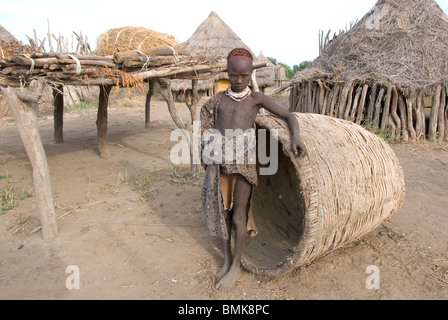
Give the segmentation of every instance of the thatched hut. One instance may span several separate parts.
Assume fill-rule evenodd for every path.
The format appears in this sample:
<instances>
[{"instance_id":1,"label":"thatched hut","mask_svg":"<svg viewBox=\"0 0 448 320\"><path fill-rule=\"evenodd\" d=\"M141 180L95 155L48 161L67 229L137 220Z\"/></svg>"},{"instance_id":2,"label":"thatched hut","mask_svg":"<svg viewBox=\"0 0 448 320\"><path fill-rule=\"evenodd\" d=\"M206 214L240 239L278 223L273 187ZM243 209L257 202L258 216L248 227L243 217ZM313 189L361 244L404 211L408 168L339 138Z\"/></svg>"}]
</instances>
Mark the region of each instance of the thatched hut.
<instances>
[{"instance_id":1,"label":"thatched hut","mask_svg":"<svg viewBox=\"0 0 448 320\"><path fill-rule=\"evenodd\" d=\"M252 51L224 21L213 11L199 26L189 39L185 42L186 46L186 51L192 56L206 56L214 59L218 62L225 63L228 53L233 49L238 47L247 49L251 52L256 60L255 56ZM227 88L229 84L227 73L223 72L216 75L213 79L207 80L200 80L198 83L198 91L204 94L212 95ZM172 90L178 101L183 97L188 96L191 89L191 81L173 80L171 83ZM263 75L263 68L256 71Z\"/></svg>"},{"instance_id":2,"label":"thatched hut","mask_svg":"<svg viewBox=\"0 0 448 320\"><path fill-rule=\"evenodd\" d=\"M283 66L279 64L276 64L274 67L274 79L275 85L276 87L280 87L286 84L289 80L287 76L286 75L286 68Z\"/></svg>"},{"instance_id":3,"label":"thatched hut","mask_svg":"<svg viewBox=\"0 0 448 320\"><path fill-rule=\"evenodd\" d=\"M260 54L255 58L256 62L265 62L269 64L268 67L261 68L256 70L256 80L260 91L264 93L265 89L274 85L275 73L275 67L271 61L264 56L262 52L260 52Z\"/></svg>"},{"instance_id":4,"label":"thatched hut","mask_svg":"<svg viewBox=\"0 0 448 320\"><path fill-rule=\"evenodd\" d=\"M448 18L433 0L379 0L371 11L349 30L330 41L321 53L308 68L296 74L290 86L290 103L292 111L320 113L371 125L383 129L390 128L405 139L421 139L427 137L431 139L437 136L442 139L448 135L448 119L446 110L448 69Z\"/></svg>"}]
</instances>

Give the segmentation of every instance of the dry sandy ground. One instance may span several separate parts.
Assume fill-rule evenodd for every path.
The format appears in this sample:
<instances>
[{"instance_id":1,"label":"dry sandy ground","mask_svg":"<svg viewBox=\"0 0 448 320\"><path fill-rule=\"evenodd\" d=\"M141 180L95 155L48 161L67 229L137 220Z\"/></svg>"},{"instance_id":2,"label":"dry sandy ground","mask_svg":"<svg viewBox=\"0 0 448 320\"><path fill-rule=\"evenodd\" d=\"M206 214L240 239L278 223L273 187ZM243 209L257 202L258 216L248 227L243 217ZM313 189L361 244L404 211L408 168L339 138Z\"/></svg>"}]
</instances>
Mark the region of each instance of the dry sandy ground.
<instances>
[{"instance_id":1,"label":"dry sandy ground","mask_svg":"<svg viewBox=\"0 0 448 320\"><path fill-rule=\"evenodd\" d=\"M39 224L30 164L13 121L1 125L0 140L0 191L5 192L7 181L12 185L18 206L0 216L0 299L268 299L448 299L448 200L447 194L448 174L448 149L446 144L398 144L392 146L404 169L407 191L404 205L389 221L362 238L317 260L309 266L275 278L260 277L245 271L235 287L227 293L214 290L214 276L222 262L220 242L208 235L203 218L200 197L200 180L183 182L175 175L181 170L170 165L169 150L176 143L170 141L170 133L175 127L162 100L155 99L152 106L150 128L145 130L143 108L110 107L109 116L109 138L112 158L106 161L98 157L95 119L95 110L64 114L64 144L53 144L53 119L49 116L40 118L39 125L50 168L57 216L65 216L58 220L59 234L55 240L43 241L39 231L31 233ZM380 272L380 289L368 289L366 267L376 265ZM81 288L70 290L66 286L66 279L74 274L65 272L68 265L78 266ZM32 196L22 200L17 198L25 192ZM187 115L185 108L179 105L183 115Z\"/></svg>"}]
</instances>

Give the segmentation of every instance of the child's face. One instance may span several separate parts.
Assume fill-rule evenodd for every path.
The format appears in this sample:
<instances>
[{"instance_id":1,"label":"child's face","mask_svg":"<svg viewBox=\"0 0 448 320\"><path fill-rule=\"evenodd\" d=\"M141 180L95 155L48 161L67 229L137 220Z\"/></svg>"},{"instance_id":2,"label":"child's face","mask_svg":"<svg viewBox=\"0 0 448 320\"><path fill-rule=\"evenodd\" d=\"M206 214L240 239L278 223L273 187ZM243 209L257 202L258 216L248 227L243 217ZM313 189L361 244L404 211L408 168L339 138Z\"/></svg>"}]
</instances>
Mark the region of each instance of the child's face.
<instances>
[{"instance_id":1,"label":"child's face","mask_svg":"<svg viewBox=\"0 0 448 320\"><path fill-rule=\"evenodd\" d=\"M253 69L252 64L252 60L245 57L233 57L228 60L228 72L229 80L231 87L232 91L237 92L242 92L248 86L250 82Z\"/></svg>"}]
</instances>

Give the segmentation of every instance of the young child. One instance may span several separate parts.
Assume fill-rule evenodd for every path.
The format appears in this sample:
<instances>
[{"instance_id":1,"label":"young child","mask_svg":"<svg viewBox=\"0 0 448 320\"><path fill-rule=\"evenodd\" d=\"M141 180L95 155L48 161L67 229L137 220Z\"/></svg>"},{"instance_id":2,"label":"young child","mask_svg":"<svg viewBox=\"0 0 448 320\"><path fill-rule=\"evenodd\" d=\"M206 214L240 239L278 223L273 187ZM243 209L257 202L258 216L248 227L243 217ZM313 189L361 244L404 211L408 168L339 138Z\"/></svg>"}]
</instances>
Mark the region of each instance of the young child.
<instances>
[{"instance_id":1,"label":"young child","mask_svg":"<svg viewBox=\"0 0 448 320\"><path fill-rule=\"evenodd\" d=\"M218 144L224 146L233 145L237 149L238 136L229 136L228 132L250 134L255 132L255 119L259 110L263 108L287 121L288 127L291 133L291 147L295 155L301 157L306 155L307 151L299 136L299 125L293 114L260 92L253 92L248 88L253 70L253 57L247 49L236 48L229 53L227 62L230 85L227 90L219 93L212 97L201 109L202 164L206 171L202 192L202 196L206 221L211 235L221 237L223 241L224 265L216 275L217 281L216 287L220 290L229 290L241 276L240 265L244 245L247 232L256 234L257 230L253 218L251 208L251 194L253 186L257 186L257 179L256 162L252 159L248 160L248 144L244 144L245 159L244 163L234 161L230 163L226 160L212 162L205 155L204 149L210 150L210 136L206 134L212 130L219 131L223 139ZM234 250L232 259L231 248L231 236L232 222L235 228Z\"/></svg>"}]
</instances>

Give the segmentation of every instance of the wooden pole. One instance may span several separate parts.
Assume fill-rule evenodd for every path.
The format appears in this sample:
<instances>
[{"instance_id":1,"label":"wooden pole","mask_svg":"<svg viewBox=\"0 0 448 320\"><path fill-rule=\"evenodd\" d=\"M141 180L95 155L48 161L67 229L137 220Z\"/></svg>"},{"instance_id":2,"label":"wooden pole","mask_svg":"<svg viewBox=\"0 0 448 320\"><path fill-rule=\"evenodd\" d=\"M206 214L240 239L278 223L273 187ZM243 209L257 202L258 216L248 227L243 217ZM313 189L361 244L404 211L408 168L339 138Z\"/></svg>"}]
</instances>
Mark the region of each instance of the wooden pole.
<instances>
[{"instance_id":1,"label":"wooden pole","mask_svg":"<svg viewBox=\"0 0 448 320\"><path fill-rule=\"evenodd\" d=\"M391 114L389 114L388 119L388 125L391 126L392 130L391 129L392 133L392 136L395 137L396 135L396 125L393 119ZM387 128L387 125L386 126Z\"/></svg>"},{"instance_id":2,"label":"wooden pole","mask_svg":"<svg viewBox=\"0 0 448 320\"><path fill-rule=\"evenodd\" d=\"M430 118L428 130L428 139L431 141L435 139L436 138L438 121L439 111L439 109L441 105L441 95L442 89L441 85L438 85L434 94L433 99L430 116Z\"/></svg>"},{"instance_id":3,"label":"wooden pole","mask_svg":"<svg viewBox=\"0 0 448 320\"><path fill-rule=\"evenodd\" d=\"M167 103L169 112L172 119L176 125L179 129L188 129L187 125L185 124L180 116L178 111L176 107L175 106L174 100L171 89L170 80L170 79L161 78L157 78L155 84Z\"/></svg>"},{"instance_id":4,"label":"wooden pole","mask_svg":"<svg viewBox=\"0 0 448 320\"><path fill-rule=\"evenodd\" d=\"M360 97L363 90L363 86L359 85L356 91L355 96L351 110L350 115L349 115L352 121L355 122L356 113L358 108L359 102Z\"/></svg>"},{"instance_id":5,"label":"wooden pole","mask_svg":"<svg viewBox=\"0 0 448 320\"><path fill-rule=\"evenodd\" d=\"M398 106L400 114L400 118L402 125L402 136L404 141L408 141L409 139L409 132L407 125L408 125L407 118L407 113L406 104L402 94L399 91L398 96Z\"/></svg>"},{"instance_id":6,"label":"wooden pole","mask_svg":"<svg viewBox=\"0 0 448 320\"><path fill-rule=\"evenodd\" d=\"M258 93L259 89L258 84L256 80L256 71L258 70L254 69L251 75L251 79L252 87L253 91L257 91Z\"/></svg>"},{"instance_id":7,"label":"wooden pole","mask_svg":"<svg viewBox=\"0 0 448 320\"><path fill-rule=\"evenodd\" d=\"M375 127L379 128L380 127L379 125L381 108L383 96L385 91L384 88L381 88L378 94L375 105L374 110L374 118L373 120Z\"/></svg>"},{"instance_id":8,"label":"wooden pole","mask_svg":"<svg viewBox=\"0 0 448 320\"><path fill-rule=\"evenodd\" d=\"M351 109L353 101L353 93L355 85L353 84L352 84L350 89L348 93L347 100L347 101L343 115L343 119L346 120L347 120L350 114Z\"/></svg>"},{"instance_id":9,"label":"wooden pole","mask_svg":"<svg viewBox=\"0 0 448 320\"><path fill-rule=\"evenodd\" d=\"M416 93L414 89L411 89L410 95L406 98L407 115L408 127L412 141L417 139L417 134L414 127L413 122L413 112L414 106L416 102Z\"/></svg>"},{"instance_id":10,"label":"wooden pole","mask_svg":"<svg viewBox=\"0 0 448 320\"><path fill-rule=\"evenodd\" d=\"M444 139L447 140L448 140L448 84L446 84L445 87L445 91L447 95L446 98L445 115L444 113L445 123L445 130Z\"/></svg>"},{"instance_id":11,"label":"wooden pole","mask_svg":"<svg viewBox=\"0 0 448 320\"><path fill-rule=\"evenodd\" d=\"M52 239L56 237L58 233L56 218L54 208L53 196L51 186L51 182L48 164L46 156L38 130L37 105L20 100L14 90L9 87L2 91L14 117L23 143L33 169L33 179L40 220L42 228L42 236L44 240ZM33 81L30 85L30 89L33 90Z\"/></svg>"},{"instance_id":12,"label":"wooden pole","mask_svg":"<svg viewBox=\"0 0 448 320\"><path fill-rule=\"evenodd\" d=\"M311 105L310 112L313 113L317 113L316 110L316 103L318 92L317 86L313 84L311 86L312 97L311 102L312 100Z\"/></svg>"},{"instance_id":13,"label":"wooden pole","mask_svg":"<svg viewBox=\"0 0 448 320\"><path fill-rule=\"evenodd\" d=\"M323 89L325 90L325 95L323 104L321 109L320 114L324 115L326 114L327 106L330 94L331 91Z\"/></svg>"},{"instance_id":14,"label":"wooden pole","mask_svg":"<svg viewBox=\"0 0 448 320\"><path fill-rule=\"evenodd\" d=\"M307 81L306 84L306 97L305 112L308 113L312 113L312 85L311 81Z\"/></svg>"},{"instance_id":15,"label":"wooden pole","mask_svg":"<svg viewBox=\"0 0 448 320\"><path fill-rule=\"evenodd\" d=\"M332 89L331 88L328 95L327 102L325 106L323 114L325 115L329 115L330 113L331 104L333 100L334 92L334 85Z\"/></svg>"},{"instance_id":16,"label":"wooden pole","mask_svg":"<svg viewBox=\"0 0 448 320\"><path fill-rule=\"evenodd\" d=\"M321 80L319 79L318 78L317 82L319 86L319 94L318 107L316 111L316 113L322 114L322 110L323 110L325 99L325 95L326 93L323 85Z\"/></svg>"},{"instance_id":17,"label":"wooden pole","mask_svg":"<svg viewBox=\"0 0 448 320\"><path fill-rule=\"evenodd\" d=\"M369 121L373 119L373 115L376 98L376 94L378 85L376 83L372 88L370 93L368 110L367 111L367 120L369 120Z\"/></svg>"},{"instance_id":18,"label":"wooden pole","mask_svg":"<svg viewBox=\"0 0 448 320\"><path fill-rule=\"evenodd\" d=\"M154 93L154 80L150 78L149 77L148 82L149 86L147 96L146 94L145 109L145 128L149 128L150 126L150 107L151 99Z\"/></svg>"},{"instance_id":19,"label":"wooden pole","mask_svg":"<svg viewBox=\"0 0 448 320\"><path fill-rule=\"evenodd\" d=\"M425 132L426 134L425 126L426 128L425 123L423 105L423 101L424 89L421 89L417 97L416 112L416 124L415 128L417 136L417 140L421 138L425 139Z\"/></svg>"},{"instance_id":20,"label":"wooden pole","mask_svg":"<svg viewBox=\"0 0 448 320\"><path fill-rule=\"evenodd\" d=\"M99 152L101 158L106 160L110 158L110 151L108 143L107 133L108 115L107 107L108 107L109 96L112 86L110 85L100 86L99 103L96 125L97 125L97 132L99 143Z\"/></svg>"},{"instance_id":21,"label":"wooden pole","mask_svg":"<svg viewBox=\"0 0 448 320\"><path fill-rule=\"evenodd\" d=\"M63 143L63 116L64 100L63 93L64 87L61 85L57 85L59 86L53 87L54 107L54 137L55 143Z\"/></svg>"},{"instance_id":22,"label":"wooden pole","mask_svg":"<svg viewBox=\"0 0 448 320\"><path fill-rule=\"evenodd\" d=\"M390 106L392 94L392 87L390 86L388 86L386 95L383 109L382 114L380 129L384 131L389 123L390 110Z\"/></svg>"},{"instance_id":23,"label":"wooden pole","mask_svg":"<svg viewBox=\"0 0 448 320\"><path fill-rule=\"evenodd\" d=\"M299 85L300 84L296 83L292 86L289 97L289 111L294 113L297 107L298 100L296 98L296 94L297 88Z\"/></svg>"},{"instance_id":24,"label":"wooden pole","mask_svg":"<svg viewBox=\"0 0 448 320\"><path fill-rule=\"evenodd\" d=\"M295 97L295 107L294 111L297 112L303 112L304 104L305 104L304 95L304 85L302 81L296 88Z\"/></svg>"},{"instance_id":25,"label":"wooden pole","mask_svg":"<svg viewBox=\"0 0 448 320\"><path fill-rule=\"evenodd\" d=\"M301 109L296 111L303 112L304 112L305 104L306 104L305 97L305 89L302 83L301 85L301 89L298 88L298 97L299 103L298 105L299 107Z\"/></svg>"},{"instance_id":26,"label":"wooden pole","mask_svg":"<svg viewBox=\"0 0 448 320\"><path fill-rule=\"evenodd\" d=\"M346 83L348 84L344 85L341 96L341 98L339 101L335 116L338 118L342 119L343 118L346 104L348 93L352 85L351 83Z\"/></svg>"},{"instance_id":27,"label":"wooden pole","mask_svg":"<svg viewBox=\"0 0 448 320\"><path fill-rule=\"evenodd\" d=\"M332 98L330 105L329 111L328 115L330 116L334 116L334 110L335 104L338 98L340 89L340 85L336 84L333 89L334 92Z\"/></svg>"},{"instance_id":28,"label":"wooden pole","mask_svg":"<svg viewBox=\"0 0 448 320\"><path fill-rule=\"evenodd\" d=\"M194 131L194 123L200 123L200 104L199 106L200 97L198 89L198 80L192 80L192 102L190 108L191 121L192 121L189 132L191 137L190 142L190 170L192 174L196 174L200 172L201 165L199 163L195 163L195 156L200 154L200 150L194 148L200 148L200 144L199 140L196 146L195 142L196 136L194 136L195 132ZM258 88L258 85L255 86Z\"/></svg>"},{"instance_id":29,"label":"wooden pole","mask_svg":"<svg viewBox=\"0 0 448 320\"><path fill-rule=\"evenodd\" d=\"M400 118L397 113L398 107L398 92L395 86L393 86L392 89L393 96L392 98L391 111L391 115L393 120L396 125L397 133L397 135L401 135L402 130L402 124Z\"/></svg>"},{"instance_id":30,"label":"wooden pole","mask_svg":"<svg viewBox=\"0 0 448 320\"><path fill-rule=\"evenodd\" d=\"M441 102L439 110L438 121L438 139L441 140L445 137L445 132L447 129L445 126L445 121L446 121L445 117L446 99L446 89L445 85L442 86L441 97Z\"/></svg>"}]
</instances>

